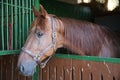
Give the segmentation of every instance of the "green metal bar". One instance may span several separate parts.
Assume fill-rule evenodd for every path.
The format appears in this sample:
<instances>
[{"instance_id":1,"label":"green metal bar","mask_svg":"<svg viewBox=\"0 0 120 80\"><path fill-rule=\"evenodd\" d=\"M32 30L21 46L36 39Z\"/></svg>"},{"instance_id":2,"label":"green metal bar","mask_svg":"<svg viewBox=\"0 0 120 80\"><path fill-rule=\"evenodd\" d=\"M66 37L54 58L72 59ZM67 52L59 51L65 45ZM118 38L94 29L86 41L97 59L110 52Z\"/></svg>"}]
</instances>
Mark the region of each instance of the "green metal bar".
<instances>
[{"instance_id":1,"label":"green metal bar","mask_svg":"<svg viewBox=\"0 0 120 80\"><path fill-rule=\"evenodd\" d=\"M22 46L24 43L25 38L24 35L25 35L24 30L24 26L25 28L24 23L24 8L22 8ZM22 7L24 7L24 0L22 0Z\"/></svg>"},{"instance_id":2,"label":"green metal bar","mask_svg":"<svg viewBox=\"0 0 120 80\"><path fill-rule=\"evenodd\" d=\"M8 49L11 50L11 44L12 42L10 38L12 37L10 33L12 25L11 18L11 16L10 17L9 15L11 15L11 5L10 7L8 4L8 46L9 44ZM11 1L8 2L11 3Z\"/></svg>"},{"instance_id":3,"label":"green metal bar","mask_svg":"<svg viewBox=\"0 0 120 80\"><path fill-rule=\"evenodd\" d=\"M14 30L15 34L14 32L15 35L14 40L15 38L14 44L15 42L14 46L16 50L17 48L17 43L18 39L17 41L18 33L17 35L18 31L17 33L18 27L17 29L18 25L18 21L17 17L18 19L17 12L17 8L16 6L14 10L15 10L15 23ZM15 5L17 6L17 0L15 0Z\"/></svg>"},{"instance_id":4,"label":"green metal bar","mask_svg":"<svg viewBox=\"0 0 120 80\"><path fill-rule=\"evenodd\" d=\"M18 12L19 12L19 48L21 48L21 33L22 35L21 31L22 33L21 28L21 9L20 7ZM19 0L19 6L20 6L21 0Z\"/></svg>"},{"instance_id":5,"label":"green metal bar","mask_svg":"<svg viewBox=\"0 0 120 80\"><path fill-rule=\"evenodd\" d=\"M20 50L3 50L5 51L0 51L0 56L7 55L17 54L20 53Z\"/></svg>"},{"instance_id":6,"label":"green metal bar","mask_svg":"<svg viewBox=\"0 0 120 80\"><path fill-rule=\"evenodd\" d=\"M63 54L56 54L55 53L54 58L59 58L63 59L61 58L66 59L80 60L92 61L99 62L106 62L111 63L120 64L120 59L118 58L106 58L94 56L81 56L77 55ZM8 50L6 51L0 51L0 56L3 55L16 54L20 53L20 50ZM35 70L38 71L39 71L39 67L38 69ZM37 80L35 79L34 79L32 80ZM38 73L37 71L36 73ZM33 75L33 77L34 77L34 76Z\"/></svg>"},{"instance_id":7,"label":"green metal bar","mask_svg":"<svg viewBox=\"0 0 120 80\"><path fill-rule=\"evenodd\" d=\"M32 10L32 22L34 19L34 15ZM32 6L34 6L34 0L32 0Z\"/></svg>"},{"instance_id":8,"label":"green metal bar","mask_svg":"<svg viewBox=\"0 0 120 80\"><path fill-rule=\"evenodd\" d=\"M30 19L29 19L29 24L31 24L31 21L33 21L31 20L31 10L29 10L29 17ZM29 8L31 8L31 0L30 1L29 5L30 7ZM30 25L29 26L30 26Z\"/></svg>"},{"instance_id":9,"label":"green metal bar","mask_svg":"<svg viewBox=\"0 0 120 80\"><path fill-rule=\"evenodd\" d=\"M0 19L0 42L1 46L0 44L0 50L2 50L2 36L1 32L2 20L2 16ZM0 5L0 11L2 11L2 5ZM2 13L0 13L1 17L2 15Z\"/></svg>"},{"instance_id":10,"label":"green metal bar","mask_svg":"<svg viewBox=\"0 0 120 80\"><path fill-rule=\"evenodd\" d=\"M26 14L25 12L26 16L26 33L27 31L26 35L27 33L26 37L28 34L28 26L29 28L28 24L28 20L29 22L28 17L29 14L27 13L29 12L27 8L26 10ZM26 6L28 9L28 0L26 0Z\"/></svg>"},{"instance_id":11,"label":"green metal bar","mask_svg":"<svg viewBox=\"0 0 120 80\"><path fill-rule=\"evenodd\" d=\"M4 25L4 6L5 5L1 4L2 8L1 12L2 10L2 12L1 25L2 23L1 27L1 31L2 41L1 42L2 46L2 50L4 50L4 27L3 29ZM1 1L3 4L3 0Z\"/></svg>"},{"instance_id":12,"label":"green metal bar","mask_svg":"<svg viewBox=\"0 0 120 80\"><path fill-rule=\"evenodd\" d=\"M99 62L106 62L113 63L120 64L120 59L118 58L106 58L94 56L82 56L76 55L62 54L55 54L55 56L53 57L58 58L62 58L69 59L82 60L92 61Z\"/></svg>"},{"instance_id":13,"label":"green metal bar","mask_svg":"<svg viewBox=\"0 0 120 80\"><path fill-rule=\"evenodd\" d=\"M35 0L34 3L35 6L38 11L39 11L39 0Z\"/></svg>"},{"instance_id":14,"label":"green metal bar","mask_svg":"<svg viewBox=\"0 0 120 80\"><path fill-rule=\"evenodd\" d=\"M14 25L13 20L13 6L11 6L11 18L12 29L12 33L11 46L12 50L13 48L13 43L14 45L13 40L13 29ZM11 0L11 5L13 4L13 0Z\"/></svg>"},{"instance_id":15,"label":"green metal bar","mask_svg":"<svg viewBox=\"0 0 120 80\"><path fill-rule=\"evenodd\" d=\"M8 24L8 3L6 6L6 48L8 51L9 47L9 42L8 44L9 40L7 39L9 39L8 32L9 34L8 27L9 27ZM7 4L8 2L8 0L7 0Z\"/></svg>"}]
</instances>

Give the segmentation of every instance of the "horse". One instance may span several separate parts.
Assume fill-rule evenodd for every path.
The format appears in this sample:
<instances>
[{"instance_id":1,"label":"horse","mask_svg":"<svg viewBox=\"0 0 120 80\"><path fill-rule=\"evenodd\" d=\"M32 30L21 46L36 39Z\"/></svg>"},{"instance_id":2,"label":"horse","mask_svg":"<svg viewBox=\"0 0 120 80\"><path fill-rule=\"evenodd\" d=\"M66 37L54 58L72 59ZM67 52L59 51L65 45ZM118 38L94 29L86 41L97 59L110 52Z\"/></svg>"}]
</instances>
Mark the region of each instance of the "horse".
<instances>
[{"instance_id":1,"label":"horse","mask_svg":"<svg viewBox=\"0 0 120 80\"><path fill-rule=\"evenodd\" d=\"M41 12L37 11L34 6L33 9L33 11L35 18L30 27L28 36L26 41L19 56L18 63L18 68L21 74L25 75L26 76L31 76L34 74L36 65L40 65L42 69L43 67L44 69L45 65L49 60L55 52L57 49L62 47L66 48L74 53L78 55L85 56L89 56L108 57L120 57L120 50L119 37L112 31L110 29L100 25L97 25L97 24L85 21L72 19L68 18L58 17L57 16L52 14L48 14L47 12L41 4L40 7Z\"/></svg>"}]
</instances>

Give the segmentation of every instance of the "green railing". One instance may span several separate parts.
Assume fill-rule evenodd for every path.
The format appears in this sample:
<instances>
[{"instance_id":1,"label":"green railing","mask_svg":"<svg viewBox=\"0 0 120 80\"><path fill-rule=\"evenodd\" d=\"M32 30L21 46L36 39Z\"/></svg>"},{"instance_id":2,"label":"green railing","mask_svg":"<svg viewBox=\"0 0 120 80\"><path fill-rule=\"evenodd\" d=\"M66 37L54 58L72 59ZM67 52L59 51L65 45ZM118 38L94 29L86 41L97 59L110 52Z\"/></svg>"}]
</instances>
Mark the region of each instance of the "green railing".
<instances>
[{"instance_id":1,"label":"green railing","mask_svg":"<svg viewBox=\"0 0 120 80\"><path fill-rule=\"evenodd\" d=\"M120 59L118 58L108 58L95 56L81 56L77 55L63 54L57 54L53 56L56 58L62 58L69 59L80 60L91 61L100 62L104 62L111 63L120 64Z\"/></svg>"},{"instance_id":2,"label":"green railing","mask_svg":"<svg viewBox=\"0 0 120 80\"><path fill-rule=\"evenodd\" d=\"M39 8L39 0L0 0L0 55L4 55L18 53L21 47L22 47L27 36L28 30L29 27L34 18L32 10L32 5L37 6L35 7Z\"/></svg>"}]
</instances>

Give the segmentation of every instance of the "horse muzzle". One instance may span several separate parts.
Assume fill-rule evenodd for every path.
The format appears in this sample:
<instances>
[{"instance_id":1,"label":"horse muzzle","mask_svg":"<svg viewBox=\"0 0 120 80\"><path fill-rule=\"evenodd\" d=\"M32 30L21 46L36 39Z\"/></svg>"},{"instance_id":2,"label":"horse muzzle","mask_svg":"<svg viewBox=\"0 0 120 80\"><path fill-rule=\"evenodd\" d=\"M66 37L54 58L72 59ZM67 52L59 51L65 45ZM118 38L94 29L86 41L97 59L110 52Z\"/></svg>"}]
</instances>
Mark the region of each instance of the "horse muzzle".
<instances>
[{"instance_id":1,"label":"horse muzzle","mask_svg":"<svg viewBox=\"0 0 120 80\"><path fill-rule=\"evenodd\" d=\"M20 63L18 66L18 67L20 74L24 75L25 76L32 76L35 72L36 65L37 65L35 61L30 61L28 62L27 61Z\"/></svg>"}]
</instances>

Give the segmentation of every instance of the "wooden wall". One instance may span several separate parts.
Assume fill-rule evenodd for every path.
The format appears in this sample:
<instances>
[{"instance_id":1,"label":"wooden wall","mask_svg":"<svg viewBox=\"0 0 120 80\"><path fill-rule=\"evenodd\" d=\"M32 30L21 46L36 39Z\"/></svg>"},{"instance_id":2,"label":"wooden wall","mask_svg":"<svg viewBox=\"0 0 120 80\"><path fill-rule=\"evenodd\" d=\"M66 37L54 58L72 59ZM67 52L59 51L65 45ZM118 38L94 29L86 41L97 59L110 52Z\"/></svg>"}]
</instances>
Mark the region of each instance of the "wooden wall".
<instances>
[{"instance_id":1,"label":"wooden wall","mask_svg":"<svg viewBox=\"0 0 120 80\"><path fill-rule=\"evenodd\" d=\"M105 61L101 62L94 61L82 60L73 59L63 58L59 58L53 57L55 58L52 58L44 69L40 69L39 67L39 74L35 74L38 75L34 80L120 80L120 65L119 63L115 63L103 62ZM19 74L17 67L17 65L18 55L8 55L6 56L0 56L0 80L33 80L33 78L31 77L25 77Z\"/></svg>"},{"instance_id":2,"label":"wooden wall","mask_svg":"<svg viewBox=\"0 0 120 80\"><path fill-rule=\"evenodd\" d=\"M40 69L40 80L120 80L120 64L109 63L103 62L87 61L81 60L65 59L57 58L53 58L44 69Z\"/></svg>"},{"instance_id":3,"label":"wooden wall","mask_svg":"<svg viewBox=\"0 0 120 80\"><path fill-rule=\"evenodd\" d=\"M5 56L0 56L0 80L32 80L32 77L25 77L19 74L17 67L17 65L18 55L9 55Z\"/></svg>"}]
</instances>

